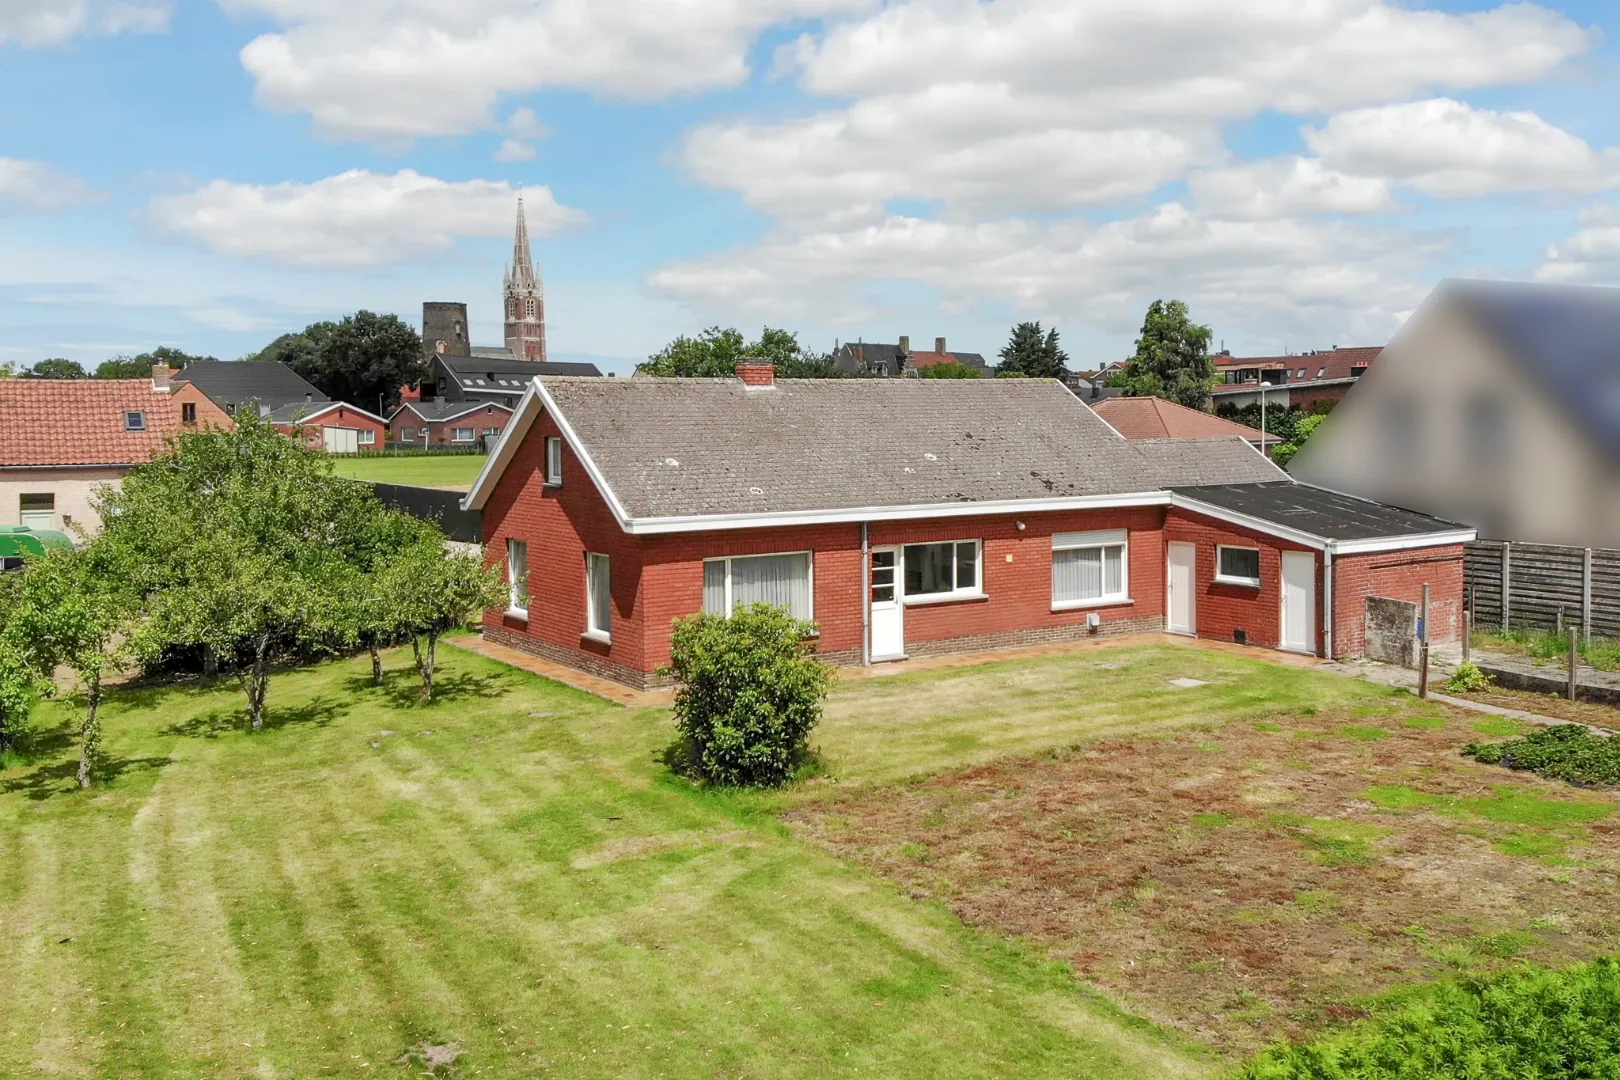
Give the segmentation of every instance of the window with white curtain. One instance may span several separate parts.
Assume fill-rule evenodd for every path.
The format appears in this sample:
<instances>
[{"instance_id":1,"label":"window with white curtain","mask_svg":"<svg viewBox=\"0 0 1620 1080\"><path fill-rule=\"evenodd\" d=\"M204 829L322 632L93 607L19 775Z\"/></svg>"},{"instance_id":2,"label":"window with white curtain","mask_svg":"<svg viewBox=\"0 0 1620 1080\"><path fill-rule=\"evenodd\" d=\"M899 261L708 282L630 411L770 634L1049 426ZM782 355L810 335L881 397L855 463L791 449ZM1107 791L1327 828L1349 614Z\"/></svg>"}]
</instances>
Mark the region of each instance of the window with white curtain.
<instances>
[{"instance_id":1,"label":"window with white curtain","mask_svg":"<svg viewBox=\"0 0 1620 1080\"><path fill-rule=\"evenodd\" d=\"M611 634L611 596L609 556L590 552L587 556L587 634L606 640Z\"/></svg>"},{"instance_id":2,"label":"window with white curtain","mask_svg":"<svg viewBox=\"0 0 1620 1080\"><path fill-rule=\"evenodd\" d=\"M1055 534L1053 538L1053 604L1054 608L1092 606L1129 601L1128 534L1124 529L1094 532Z\"/></svg>"},{"instance_id":3,"label":"window with white curtain","mask_svg":"<svg viewBox=\"0 0 1620 1080\"><path fill-rule=\"evenodd\" d=\"M953 595L981 596L979 540L906 545L903 549L904 597L909 600L947 599Z\"/></svg>"},{"instance_id":4,"label":"window with white curtain","mask_svg":"<svg viewBox=\"0 0 1620 1080\"><path fill-rule=\"evenodd\" d=\"M529 600L528 589L527 542L508 539L507 544L507 572L509 587L509 606L514 611L526 614Z\"/></svg>"},{"instance_id":5,"label":"window with white curtain","mask_svg":"<svg viewBox=\"0 0 1620 1080\"><path fill-rule=\"evenodd\" d=\"M764 603L786 608L794 617L806 620L813 619L811 554L807 552L712 559L704 563L704 611L727 616L738 608L758 603Z\"/></svg>"},{"instance_id":6,"label":"window with white curtain","mask_svg":"<svg viewBox=\"0 0 1620 1080\"><path fill-rule=\"evenodd\" d=\"M562 482L562 442L561 437L547 437L545 441L546 459L546 478L545 483L550 486L560 486Z\"/></svg>"}]
</instances>

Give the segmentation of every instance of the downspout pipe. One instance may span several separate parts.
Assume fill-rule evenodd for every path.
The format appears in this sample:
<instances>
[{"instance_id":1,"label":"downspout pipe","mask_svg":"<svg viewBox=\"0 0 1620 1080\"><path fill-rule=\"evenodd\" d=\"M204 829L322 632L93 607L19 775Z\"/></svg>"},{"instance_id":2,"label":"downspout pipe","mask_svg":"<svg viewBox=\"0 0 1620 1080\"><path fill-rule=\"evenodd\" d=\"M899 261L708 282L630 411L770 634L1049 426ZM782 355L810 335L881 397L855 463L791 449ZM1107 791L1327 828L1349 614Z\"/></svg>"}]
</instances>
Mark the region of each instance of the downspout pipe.
<instances>
[{"instance_id":1,"label":"downspout pipe","mask_svg":"<svg viewBox=\"0 0 1620 1080\"><path fill-rule=\"evenodd\" d=\"M1323 645L1324 659L1334 660L1333 643L1334 613L1334 560L1337 542L1329 541L1324 547L1323 594L1324 617L1323 636Z\"/></svg>"},{"instance_id":2,"label":"downspout pipe","mask_svg":"<svg viewBox=\"0 0 1620 1080\"><path fill-rule=\"evenodd\" d=\"M861 662L863 667L871 667L870 632L871 575L869 545L868 523L863 521L861 525L861 571L860 586L862 594L862 629Z\"/></svg>"}]
</instances>

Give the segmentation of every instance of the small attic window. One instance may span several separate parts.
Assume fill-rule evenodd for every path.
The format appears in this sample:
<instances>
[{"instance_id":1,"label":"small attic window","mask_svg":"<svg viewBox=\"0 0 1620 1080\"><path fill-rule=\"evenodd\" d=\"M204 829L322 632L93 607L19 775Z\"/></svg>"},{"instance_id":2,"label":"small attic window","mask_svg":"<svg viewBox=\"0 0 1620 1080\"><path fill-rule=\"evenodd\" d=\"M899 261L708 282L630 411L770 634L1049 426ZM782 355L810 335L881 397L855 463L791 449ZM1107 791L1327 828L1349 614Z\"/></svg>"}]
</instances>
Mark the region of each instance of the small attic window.
<instances>
[{"instance_id":1,"label":"small attic window","mask_svg":"<svg viewBox=\"0 0 1620 1080\"><path fill-rule=\"evenodd\" d=\"M1321 378L1325 377L1326 371L1325 367L1319 368L1317 378Z\"/></svg>"},{"instance_id":2,"label":"small attic window","mask_svg":"<svg viewBox=\"0 0 1620 1080\"><path fill-rule=\"evenodd\" d=\"M1358 378L1365 374L1367 367L1366 365L1359 365L1350 367L1350 378Z\"/></svg>"},{"instance_id":3,"label":"small attic window","mask_svg":"<svg viewBox=\"0 0 1620 1080\"><path fill-rule=\"evenodd\" d=\"M124 412L124 426L126 431L141 432L146 430L146 417L144 411L128 410Z\"/></svg>"}]
</instances>

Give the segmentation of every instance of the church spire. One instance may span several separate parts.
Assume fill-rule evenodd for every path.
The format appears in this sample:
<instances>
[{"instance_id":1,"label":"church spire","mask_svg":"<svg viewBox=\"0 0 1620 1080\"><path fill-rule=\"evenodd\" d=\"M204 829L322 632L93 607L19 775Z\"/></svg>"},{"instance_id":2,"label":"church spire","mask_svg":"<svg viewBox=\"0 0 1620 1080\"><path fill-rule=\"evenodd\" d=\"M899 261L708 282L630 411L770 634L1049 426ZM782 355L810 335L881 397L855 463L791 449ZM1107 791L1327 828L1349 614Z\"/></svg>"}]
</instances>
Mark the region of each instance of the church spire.
<instances>
[{"instance_id":1,"label":"church spire","mask_svg":"<svg viewBox=\"0 0 1620 1080\"><path fill-rule=\"evenodd\" d=\"M506 319L505 344L517 359L544 362L546 356L543 289L533 261L522 198L519 194L512 264L504 276L503 296Z\"/></svg>"}]
</instances>

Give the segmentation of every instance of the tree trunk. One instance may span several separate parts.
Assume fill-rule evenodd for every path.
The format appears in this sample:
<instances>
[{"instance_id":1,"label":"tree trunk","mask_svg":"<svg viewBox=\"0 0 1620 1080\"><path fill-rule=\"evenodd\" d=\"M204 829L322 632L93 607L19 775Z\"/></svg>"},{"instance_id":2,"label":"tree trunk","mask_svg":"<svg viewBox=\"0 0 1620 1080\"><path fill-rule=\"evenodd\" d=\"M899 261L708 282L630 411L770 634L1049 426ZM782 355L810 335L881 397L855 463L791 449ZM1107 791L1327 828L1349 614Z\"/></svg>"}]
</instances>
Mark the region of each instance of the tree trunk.
<instances>
[{"instance_id":1,"label":"tree trunk","mask_svg":"<svg viewBox=\"0 0 1620 1080\"><path fill-rule=\"evenodd\" d=\"M263 729L263 708L266 695L268 678L268 666L267 657L269 641L269 635L262 635L256 646L255 655L248 688L251 729L256 732Z\"/></svg>"},{"instance_id":2,"label":"tree trunk","mask_svg":"<svg viewBox=\"0 0 1620 1080\"><path fill-rule=\"evenodd\" d=\"M422 696L424 700L432 700L433 680L436 652L436 642L438 634L431 631L426 637L427 641L425 655L420 649L418 655L422 658L419 665L423 681L423 689Z\"/></svg>"},{"instance_id":3,"label":"tree trunk","mask_svg":"<svg viewBox=\"0 0 1620 1080\"><path fill-rule=\"evenodd\" d=\"M205 685L210 685L216 680L218 673L218 657L212 645L204 644L203 649L203 679Z\"/></svg>"},{"instance_id":4,"label":"tree trunk","mask_svg":"<svg viewBox=\"0 0 1620 1080\"><path fill-rule=\"evenodd\" d=\"M98 711L101 692L100 678L96 678L87 681L87 707L85 719L81 729L81 753L77 773L79 788L86 789L91 788L93 763L100 753L101 733Z\"/></svg>"},{"instance_id":5,"label":"tree trunk","mask_svg":"<svg viewBox=\"0 0 1620 1080\"><path fill-rule=\"evenodd\" d=\"M374 641L369 647L371 661L373 685L380 686L383 681L383 671L379 648Z\"/></svg>"}]
</instances>

